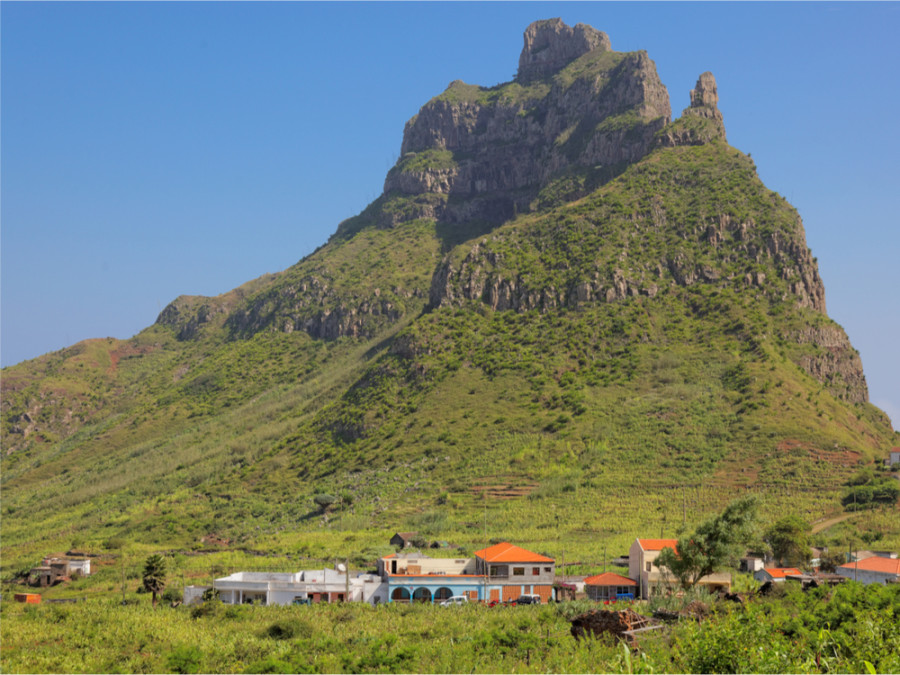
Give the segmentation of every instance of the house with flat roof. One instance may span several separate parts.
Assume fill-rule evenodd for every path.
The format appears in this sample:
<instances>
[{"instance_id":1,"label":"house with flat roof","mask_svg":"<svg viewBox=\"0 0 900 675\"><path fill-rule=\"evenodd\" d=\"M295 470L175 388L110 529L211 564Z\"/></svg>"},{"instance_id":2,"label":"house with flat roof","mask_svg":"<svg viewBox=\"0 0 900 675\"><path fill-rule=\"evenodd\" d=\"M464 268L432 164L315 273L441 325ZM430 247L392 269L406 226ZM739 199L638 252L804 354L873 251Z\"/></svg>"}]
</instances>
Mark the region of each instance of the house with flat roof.
<instances>
[{"instance_id":1,"label":"house with flat roof","mask_svg":"<svg viewBox=\"0 0 900 675\"><path fill-rule=\"evenodd\" d=\"M476 572L475 561L471 558L448 559L432 558L419 552L405 552L385 556L378 561L378 573L387 585L387 602L409 603L413 602L432 603L439 602L454 596L466 596L471 602L481 599L482 579Z\"/></svg>"},{"instance_id":2,"label":"house with flat roof","mask_svg":"<svg viewBox=\"0 0 900 675\"><path fill-rule=\"evenodd\" d=\"M375 604L387 601L387 586L378 576L366 573L351 577L346 570L324 568L293 573L239 572L214 580L213 586L222 602L228 604L286 605L304 603L335 602L364 602ZM189 586L184 589L183 602L187 604L199 602L203 594L209 587Z\"/></svg>"}]
</instances>

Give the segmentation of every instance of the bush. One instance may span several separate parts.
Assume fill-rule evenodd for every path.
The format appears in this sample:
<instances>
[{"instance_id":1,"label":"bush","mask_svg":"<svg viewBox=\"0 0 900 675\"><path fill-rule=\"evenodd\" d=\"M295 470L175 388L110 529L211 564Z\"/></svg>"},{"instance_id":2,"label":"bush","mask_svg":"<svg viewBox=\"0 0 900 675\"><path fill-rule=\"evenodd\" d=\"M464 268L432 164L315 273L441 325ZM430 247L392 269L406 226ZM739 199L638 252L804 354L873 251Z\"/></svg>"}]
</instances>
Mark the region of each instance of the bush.
<instances>
[{"instance_id":1,"label":"bush","mask_svg":"<svg viewBox=\"0 0 900 675\"><path fill-rule=\"evenodd\" d=\"M191 617L197 619L207 617L216 617L222 612L222 603L218 600L208 600L199 605L192 607L191 612Z\"/></svg>"},{"instance_id":2,"label":"bush","mask_svg":"<svg viewBox=\"0 0 900 675\"><path fill-rule=\"evenodd\" d=\"M166 662L170 672L175 673L197 673L201 672L200 664L203 656L202 652L198 647L191 645L182 645L175 648L169 655Z\"/></svg>"},{"instance_id":3,"label":"bush","mask_svg":"<svg viewBox=\"0 0 900 675\"><path fill-rule=\"evenodd\" d=\"M337 499L335 496L328 494L317 494L313 498L314 503L322 510L326 509L337 501Z\"/></svg>"},{"instance_id":4,"label":"bush","mask_svg":"<svg viewBox=\"0 0 900 675\"><path fill-rule=\"evenodd\" d=\"M173 603L178 603L182 601L183 597L183 593L177 589L173 588L169 588L164 591L161 598L164 602Z\"/></svg>"},{"instance_id":5,"label":"bush","mask_svg":"<svg viewBox=\"0 0 900 675\"><path fill-rule=\"evenodd\" d=\"M308 638L312 636L313 632L312 627L306 622L296 619L286 619L275 622L269 626L265 633L268 637L279 640L285 640L295 638Z\"/></svg>"},{"instance_id":6,"label":"bush","mask_svg":"<svg viewBox=\"0 0 900 675\"><path fill-rule=\"evenodd\" d=\"M256 661L252 663L246 668L245 673L258 673L262 674L273 673L292 673L301 672L289 663L280 660L273 657L269 657L265 659Z\"/></svg>"}]
</instances>

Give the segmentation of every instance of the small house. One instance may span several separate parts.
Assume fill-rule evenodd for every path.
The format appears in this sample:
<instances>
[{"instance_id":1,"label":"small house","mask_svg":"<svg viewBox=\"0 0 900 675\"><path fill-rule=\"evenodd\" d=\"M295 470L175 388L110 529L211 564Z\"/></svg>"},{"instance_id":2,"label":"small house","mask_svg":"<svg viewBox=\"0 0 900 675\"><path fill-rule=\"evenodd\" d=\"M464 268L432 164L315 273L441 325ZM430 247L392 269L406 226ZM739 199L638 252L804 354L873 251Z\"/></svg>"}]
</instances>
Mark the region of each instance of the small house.
<instances>
[{"instance_id":1,"label":"small house","mask_svg":"<svg viewBox=\"0 0 900 675\"><path fill-rule=\"evenodd\" d=\"M769 582L778 583L782 583L790 576L799 576L803 573L797 568L764 568L754 573L754 579L762 583Z\"/></svg>"},{"instance_id":2,"label":"small house","mask_svg":"<svg viewBox=\"0 0 900 675\"><path fill-rule=\"evenodd\" d=\"M585 592L588 598L599 601L632 600L636 597L638 583L634 580L612 572L601 574L585 578Z\"/></svg>"},{"instance_id":3,"label":"small house","mask_svg":"<svg viewBox=\"0 0 900 675\"><path fill-rule=\"evenodd\" d=\"M760 556L754 555L748 555L740 559L739 570L741 572L753 574L763 569L765 565L764 559Z\"/></svg>"},{"instance_id":4,"label":"small house","mask_svg":"<svg viewBox=\"0 0 900 675\"><path fill-rule=\"evenodd\" d=\"M413 545L413 541L418 538L418 532L405 532L401 533L395 533L388 543L397 548L407 548Z\"/></svg>"}]
</instances>

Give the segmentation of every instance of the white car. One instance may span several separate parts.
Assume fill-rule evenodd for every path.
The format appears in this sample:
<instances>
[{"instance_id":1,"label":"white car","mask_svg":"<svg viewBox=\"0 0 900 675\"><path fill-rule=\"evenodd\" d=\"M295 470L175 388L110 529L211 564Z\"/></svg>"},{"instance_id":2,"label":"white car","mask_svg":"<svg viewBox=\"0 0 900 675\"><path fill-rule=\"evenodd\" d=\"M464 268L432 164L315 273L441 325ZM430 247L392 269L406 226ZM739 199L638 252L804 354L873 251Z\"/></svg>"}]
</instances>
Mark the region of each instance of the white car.
<instances>
[{"instance_id":1,"label":"white car","mask_svg":"<svg viewBox=\"0 0 900 675\"><path fill-rule=\"evenodd\" d=\"M466 596L453 596L447 599L440 602L440 606L447 607L468 604L469 600Z\"/></svg>"}]
</instances>

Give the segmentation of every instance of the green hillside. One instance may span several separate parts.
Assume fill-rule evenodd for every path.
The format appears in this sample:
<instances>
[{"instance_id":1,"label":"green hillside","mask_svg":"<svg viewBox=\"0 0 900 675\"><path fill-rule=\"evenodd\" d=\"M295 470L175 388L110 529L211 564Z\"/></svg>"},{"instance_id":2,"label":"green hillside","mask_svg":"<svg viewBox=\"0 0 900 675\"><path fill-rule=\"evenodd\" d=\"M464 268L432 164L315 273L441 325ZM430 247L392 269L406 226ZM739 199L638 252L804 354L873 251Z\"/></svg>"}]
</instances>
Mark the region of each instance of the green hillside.
<instances>
[{"instance_id":1,"label":"green hillside","mask_svg":"<svg viewBox=\"0 0 900 675\"><path fill-rule=\"evenodd\" d=\"M496 141L492 155L445 147L405 153L387 178L392 188L360 214L341 224L330 241L291 268L253 281L220 297L178 297L155 324L129 340L95 339L3 370L2 534L4 575L62 548L200 551L216 541L229 547L371 562L395 530L414 530L470 548L499 537L557 555L596 560L600 546L619 553L638 535L673 535L744 491L761 493L767 519L795 511L811 522L841 512L846 480L864 465L879 463L899 437L869 400L859 359L842 329L825 314L824 290L797 211L760 182L752 159L728 145L705 104L671 123L660 117L653 87L645 100L618 99L582 124L565 118L540 148L559 165L546 179L522 168L549 101L590 86L598 100L634 79L625 66L656 75L646 54L606 56L591 52L537 83L486 90L455 82L406 126L409 134L455 105L472 116L471 134L490 134L496 119L531 130L519 140ZM900 548L895 506L867 520L886 547ZM614 146L631 148L622 162L597 164ZM324 493L339 499L323 511L312 498ZM476 187L512 176L494 193Z\"/></svg>"}]
</instances>

